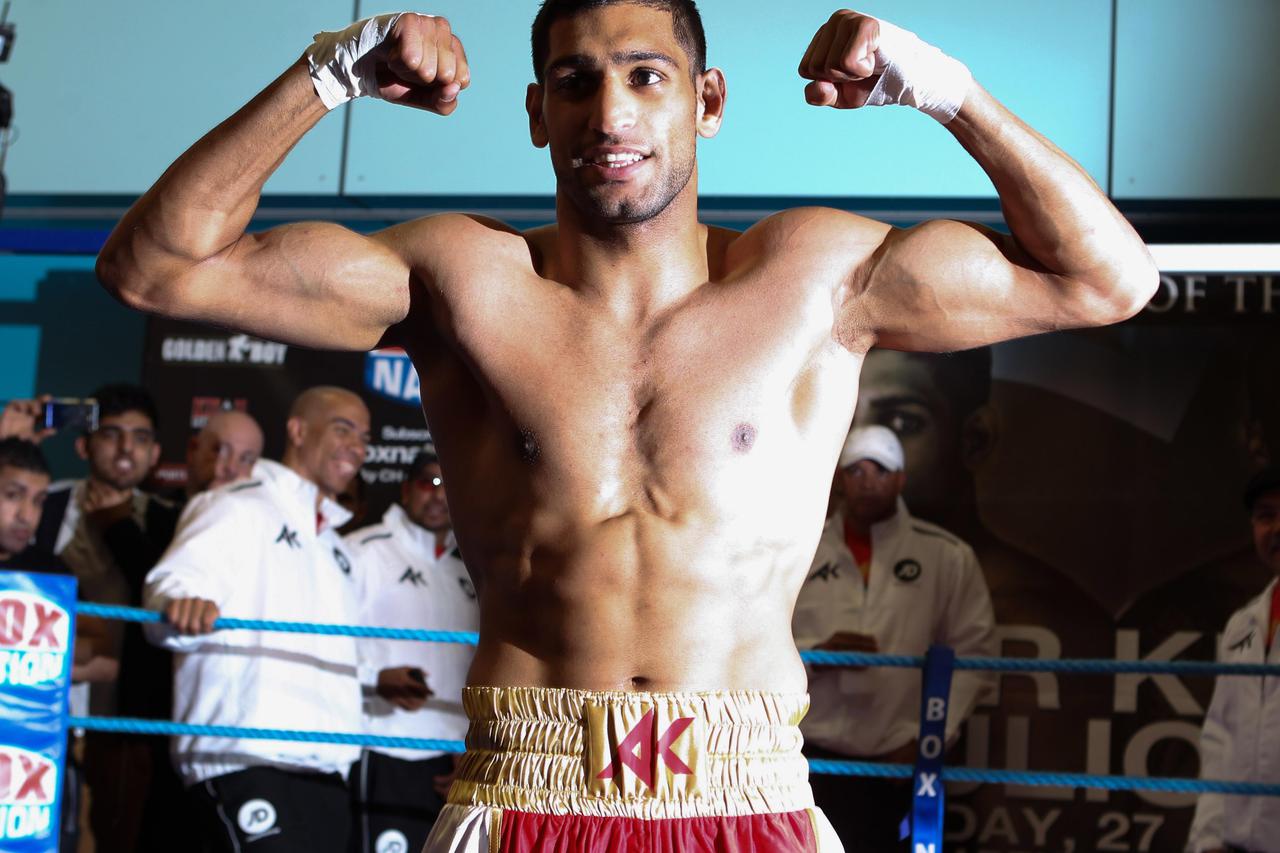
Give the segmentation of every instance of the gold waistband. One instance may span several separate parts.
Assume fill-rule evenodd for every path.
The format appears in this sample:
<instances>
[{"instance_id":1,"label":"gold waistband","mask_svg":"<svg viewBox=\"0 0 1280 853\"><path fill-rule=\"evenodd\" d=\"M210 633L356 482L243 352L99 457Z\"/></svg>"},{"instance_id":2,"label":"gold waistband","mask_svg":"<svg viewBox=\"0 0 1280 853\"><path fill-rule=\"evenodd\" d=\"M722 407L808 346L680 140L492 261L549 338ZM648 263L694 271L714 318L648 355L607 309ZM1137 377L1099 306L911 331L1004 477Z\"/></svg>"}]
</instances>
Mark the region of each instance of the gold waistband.
<instances>
[{"instance_id":1,"label":"gold waistband","mask_svg":"<svg viewBox=\"0 0 1280 853\"><path fill-rule=\"evenodd\" d=\"M659 818L771 813L807 809L813 805L798 724L808 707L808 696L747 691L668 693L599 692L542 688L469 688L464 689L463 703L470 722L466 752L448 800L457 805L479 805L544 813Z\"/></svg>"}]
</instances>

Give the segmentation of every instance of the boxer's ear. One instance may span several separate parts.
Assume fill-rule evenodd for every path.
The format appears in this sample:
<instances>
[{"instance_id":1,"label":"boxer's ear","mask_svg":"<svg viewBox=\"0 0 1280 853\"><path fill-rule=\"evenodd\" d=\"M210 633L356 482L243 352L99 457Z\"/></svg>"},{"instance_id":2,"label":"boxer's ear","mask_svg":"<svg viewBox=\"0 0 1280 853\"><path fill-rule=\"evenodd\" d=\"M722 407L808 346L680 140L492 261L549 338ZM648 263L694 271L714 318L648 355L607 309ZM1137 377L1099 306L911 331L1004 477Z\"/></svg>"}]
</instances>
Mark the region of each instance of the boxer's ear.
<instances>
[{"instance_id":1,"label":"boxer's ear","mask_svg":"<svg viewBox=\"0 0 1280 853\"><path fill-rule=\"evenodd\" d=\"M727 95L726 81L723 72L717 68L711 68L696 77L694 82L697 105L697 134L704 138L712 138L718 133L723 121Z\"/></svg>"},{"instance_id":2,"label":"boxer's ear","mask_svg":"<svg viewBox=\"0 0 1280 853\"><path fill-rule=\"evenodd\" d=\"M546 131L543 115L542 105L543 101L543 87L536 83L532 83L527 86L526 101L526 109L529 119L531 139L536 148L545 148L549 143L549 137Z\"/></svg>"}]
</instances>

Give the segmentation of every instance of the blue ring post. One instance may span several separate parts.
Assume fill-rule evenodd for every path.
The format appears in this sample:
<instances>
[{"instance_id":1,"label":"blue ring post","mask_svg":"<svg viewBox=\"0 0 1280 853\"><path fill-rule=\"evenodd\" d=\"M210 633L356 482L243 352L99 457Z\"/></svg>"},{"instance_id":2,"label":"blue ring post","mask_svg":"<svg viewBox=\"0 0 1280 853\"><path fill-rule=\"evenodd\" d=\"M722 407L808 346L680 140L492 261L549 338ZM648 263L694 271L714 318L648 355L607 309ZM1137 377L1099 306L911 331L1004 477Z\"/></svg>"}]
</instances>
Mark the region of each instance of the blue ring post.
<instances>
[{"instance_id":1,"label":"blue ring post","mask_svg":"<svg viewBox=\"0 0 1280 853\"><path fill-rule=\"evenodd\" d=\"M955 659L954 649L944 646L931 646L925 656L917 758L912 780L913 790L911 822L912 853L942 853L945 801L942 781L943 759L946 747L946 724L951 682Z\"/></svg>"}]
</instances>

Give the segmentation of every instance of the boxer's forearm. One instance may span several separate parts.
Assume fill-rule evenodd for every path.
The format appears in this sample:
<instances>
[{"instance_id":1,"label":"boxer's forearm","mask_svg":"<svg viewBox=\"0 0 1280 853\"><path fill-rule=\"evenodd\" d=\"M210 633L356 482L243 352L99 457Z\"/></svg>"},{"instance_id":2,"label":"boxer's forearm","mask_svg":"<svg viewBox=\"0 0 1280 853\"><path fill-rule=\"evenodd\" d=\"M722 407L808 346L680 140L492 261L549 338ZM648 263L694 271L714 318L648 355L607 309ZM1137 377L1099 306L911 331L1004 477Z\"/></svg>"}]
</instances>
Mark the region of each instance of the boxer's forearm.
<instances>
[{"instance_id":1,"label":"boxer's forearm","mask_svg":"<svg viewBox=\"0 0 1280 853\"><path fill-rule=\"evenodd\" d=\"M1088 174L1056 146L1022 122L975 82L971 87L958 114L946 126L986 172L995 185L1010 232L1024 250L1046 270L1080 284L1107 303L1125 305L1131 315L1147 303L1158 282L1158 272L1142 240Z\"/></svg>"},{"instance_id":2,"label":"boxer's forearm","mask_svg":"<svg viewBox=\"0 0 1280 853\"><path fill-rule=\"evenodd\" d=\"M328 112L316 93L304 61L298 61L245 106L190 147L128 211L107 240L98 259L98 277L120 297L174 280L186 269L218 254L236 242L244 233L258 205L262 187L297 142Z\"/></svg>"}]
</instances>

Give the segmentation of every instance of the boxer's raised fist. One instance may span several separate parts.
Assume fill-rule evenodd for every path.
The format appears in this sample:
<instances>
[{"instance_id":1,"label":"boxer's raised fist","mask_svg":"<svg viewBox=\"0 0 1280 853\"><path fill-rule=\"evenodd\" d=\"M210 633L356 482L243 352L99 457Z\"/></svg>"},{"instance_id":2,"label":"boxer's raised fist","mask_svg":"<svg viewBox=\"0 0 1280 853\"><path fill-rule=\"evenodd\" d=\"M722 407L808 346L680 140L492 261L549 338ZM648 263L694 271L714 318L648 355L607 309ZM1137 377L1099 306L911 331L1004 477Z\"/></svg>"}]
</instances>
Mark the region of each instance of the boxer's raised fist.
<instances>
[{"instance_id":1,"label":"boxer's raised fist","mask_svg":"<svg viewBox=\"0 0 1280 853\"><path fill-rule=\"evenodd\" d=\"M880 22L875 18L850 10L840 10L835 13L817 30L799 65L799 75L811 81L805 88L806 99L810 104L846 109L861 107L865 104L876 82L878 71L876 53L880 38Z\"/></svg>"},{"instance_id":2,"label":"boxer's raised fist","mask_svg":"<svg viewBox=\"0 0 1280 853\"><path fill-rule=\"evenodd\" d=\"M374 56L378 98L447 115L456 109L459 92L470 84L470 72L462 43L452 31L448 19L405 12L397 19L380 51Z\"/></svg>"},{"instance_id":3,"label":"boxer's raised fist","mask_svg":"<svg viewBox=\"0 0 1280 853\"><path fill-rule=\"evenodd\" d=\"M308 67L317 93L327 108L331 109L356 97L370 96L447 115L456 110L458 94L470 83L470 74L463 46L445 18L406 12L380 15L357 22L342 31L318 33L306 53Z\"/></svg>"}]
</instances>

